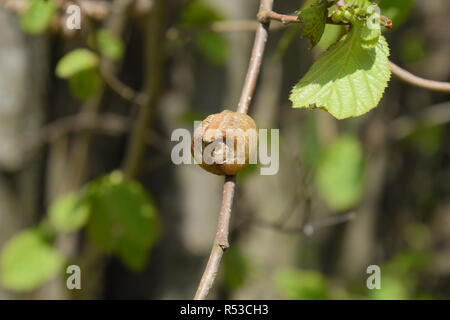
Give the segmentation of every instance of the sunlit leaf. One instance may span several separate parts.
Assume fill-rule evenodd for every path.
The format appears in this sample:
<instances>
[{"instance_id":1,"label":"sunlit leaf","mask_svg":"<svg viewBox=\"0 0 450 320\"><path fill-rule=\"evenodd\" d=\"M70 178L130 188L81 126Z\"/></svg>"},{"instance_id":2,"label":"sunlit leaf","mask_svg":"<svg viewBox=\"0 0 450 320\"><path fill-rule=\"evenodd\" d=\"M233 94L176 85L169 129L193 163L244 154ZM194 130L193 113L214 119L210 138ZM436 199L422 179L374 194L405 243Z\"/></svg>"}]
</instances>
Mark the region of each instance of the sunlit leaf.
<instances>
[{"instance_id":1,"label":"sunlit leaf","mask_svg":"<svg viewBox=\"0 0 450 320\"><path fill-rule=\"evenodd\" d=\"M324 33L323 33L322 37L316 47L322 50L326 50L327 49L333 44L339 40L344 34L345 31L344 26L338 25L327 24L325 27Z\"/></svg>"},{"instance_id":2,"label":"sunlit leaf","mask_svg":"<svg viewBox=\"0 0 450 320\"><path fill-rule=\"evenodd\" d=\"M124 53L124 45L121 39L117 37L113 34L107 30L102 29L96 32L96 42L101 53L107 57L112 60L118 60L122 58Z\"/></svg>"},{"instance_id":3,"label":"sunlit leaf","mask_svg":"<svg viewBox=\"0 0 450 320\"><path fill-rule=\"evenodd\" d=\"M68 194L56 200L49 208L49 219L52 225L60 232L73 232L78 230L86 224L89 218L90 210L88 199L87 200L82 192Z\"/></svg>"},{"instance_id":4,"label":"sunlit leaf","mask_svg":"<svg viewBox=\"0 0 450 320\"><path fill-rule=\"evenodd\" d=\"M43 32L47 29L50 24L54 14L56 10L55 4L53 0L31 0L26 10L22 13L20 21L23 29L27 32L31 34L38 34Z\"/></svg>"},{"instance_id":5,"label":"sunlit leaf","mask_svg":"<svg viewBox=\"0 0 450 320\"><path fill-rule=\"evenodd\" d=\"M318 166L316 178L316 183L319 191L330 207L337 211L346 210L351 208L357 204L361 198L363 185L363 152L358 140L351 136L343 136L325 149Z\"/></svg>"},{"instance_id":6,"label":"sunlit leaf","mask_svg":"<svg viewBox=\"0 0 450 320\"><path fill-rule=\"evenodd\" d=\"M323 108L338 119L342 119L362 115L377 106L387 85L390 76L389 59L389 50L385 39L381 36L375 47L369 50L362 48L362 33L365 27L361 24L354 24L352 30L320 56L307 73L293 89L290 98L294 108Z\"/></svg>"},{"instance_id":7,"label":"sunlit leaf","mask_svg":"<svg viewBox=\"0 0 450 320\"><path fill-rule=\"evenodd\" d=\"M51 246L45 240L38 230L34 229L30 229L15 235L4 247L0 257L0 282L3 287L11 290L20 291L26 291L34 289L53 277L60 271L63 266L63 259L59 253Z\"/></svg>"},{"instance_id":8,"label":"sunlit leaf","mask_svg":"<svg viewBox=\"0 0 450 320\"><path fill-rule=\"evenodd\" d=\"M87 49L75 49L64 56L58 63L56 69L56 73L58 77L63 78L68 78L82 71L94 68L98 66L99 60L96 54L91 51Z\"/></svg>"}]
</instances>

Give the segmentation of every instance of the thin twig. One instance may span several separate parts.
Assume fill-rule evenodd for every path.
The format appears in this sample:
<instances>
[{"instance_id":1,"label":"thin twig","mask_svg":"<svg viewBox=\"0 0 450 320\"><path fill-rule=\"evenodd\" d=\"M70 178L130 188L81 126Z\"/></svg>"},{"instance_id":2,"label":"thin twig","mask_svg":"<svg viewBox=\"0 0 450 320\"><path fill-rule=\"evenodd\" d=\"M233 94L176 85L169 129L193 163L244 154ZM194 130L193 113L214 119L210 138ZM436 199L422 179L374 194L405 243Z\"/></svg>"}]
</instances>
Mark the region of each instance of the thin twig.
<instances>
[{"instance_id":1,"label":"thin twig","mask_svg":"<svg viewBox=\"0 0 450 320\"><path fill-rule=\"evenodd\" d=\"M100 71L103 79L109 87L121 97L124 99L134 103L138 105L142 105L146 103L147 99L147 95L144 93L136 91L121 81L112 71L110 67L107 62L101 64Z\"/></svg>"},{"instance_id":2,"label":"thin twig","mask_svg":"<svg viewBox=\"0 0 450 320\"><path fill-rule=\"evenodd\" d=\"M229 246L228 238L229 228L229 223L231 216L231 210L235 189L235 178L232 176L227 176L224 183L222 203L216 235L207 265L202 276L200 283L194 298L196 300L204 300L207 296L210 290L213 285L220 266L220 262L224 252ZM261 66L268 36L268 32L270 21L263 22L261 20L256 32L255 40L251 55L249 66L237 111L243 113L247 113L253 96ZM272 10L273 0L260 0L260 12Z\"/></svg>"},{"instance_id":3,"label":"thin twig","mask_svg":"<svg viewBox=\"0 0 450 320\"><path fill-rule=\"evenodd\" d=\"M217 230L215 236L214 243L206 268L196 293L194 299L197 300L204 300L213 284L219 269L221 259L224 252L229 246L228 237L232 206L235 188L235 176L226 176L223 191L223 195Z\"/></svg>"},{"instance_id":4,"label":"thin twig","mask_svg":"<svg viewBox=\"0 0 450 320\"><path fill-rule=\"evenodd\" d=\"M300 20L299 16L295 15L288 15L282 14L272 11L262 11L258 16L258 20L262 22L271 21L269 20L281 22L282 24L301 23L303 22ZM347 23L335 22L330 19L332 18L327 17L326 22L327 24L342 25L348 25ZM389 19L383 16L382 15L382 19L389 20Z\"/></svg>"},{"instance_id":5,"label":"thin twig","mask_svg":"<svg viewBox=\"0 0 450 320\"><path fill-rule=\"evenodd\" d=\"M300 18L296 15L286 15L282 14L269 10L267 11L260 11L260 12L257 17L259 21L263 22L267 22L271 20L278 21L284 24L295 23L300 23Z\"/></svg>"},{"instance_id":6,"label":"thin twig","mask_svg":"<svg viewBox=\"0 0 450 320\"><path fill-rule=\"evenodd\" d=\"M260 21L260 24L256 32L254 44L251 55L249 66L245 80L245 82L240 99L237 111L243 113L248 113L248 108L251 102L258 78L266 44L268 36L268 31L270 24L270 20L268 21ZM270 11L273 4L273 0L261 0L260 12Z\"/></svg>"},{"instance_id":7,"label":"thin twig","mask_svg":"<svg viewBox=\"0 0 450 320\"><path fill-rule=\"evenodd\" d=\"M450 93L450 82L443 82L425 79L417 76L403 69L397 65L390 61L390 67L393 74L399 79L413 86L439 92Z\"/></svg>"}]
</instances>

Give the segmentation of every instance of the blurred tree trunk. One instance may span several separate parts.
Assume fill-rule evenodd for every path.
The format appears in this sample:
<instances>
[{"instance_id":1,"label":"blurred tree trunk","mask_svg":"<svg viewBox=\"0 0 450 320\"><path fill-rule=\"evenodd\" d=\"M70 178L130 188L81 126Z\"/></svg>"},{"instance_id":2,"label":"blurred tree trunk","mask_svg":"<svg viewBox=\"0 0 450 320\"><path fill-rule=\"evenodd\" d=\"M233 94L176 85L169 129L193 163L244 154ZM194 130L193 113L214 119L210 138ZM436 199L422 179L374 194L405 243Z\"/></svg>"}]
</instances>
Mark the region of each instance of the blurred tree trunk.
<instances>
[{"instance_id":1,"label":"blurred tree trunk","mask_svg":"<svg viewBox=\"0 0 450 320\"><path fill-rule=\"evenodd\" d=\"M41 166L40 153L32 150L30 141L38 134L43 121L46 106L49 56L47 45L47 40L43 37L29 37L22 32L16 16L0 7L0 63L0 126L0 248L13 235L22 229L36 223L39 213L42 193L40 172ZM0 299L10 298L14 295L0 290Z\"/></svg>"}]
</instances>

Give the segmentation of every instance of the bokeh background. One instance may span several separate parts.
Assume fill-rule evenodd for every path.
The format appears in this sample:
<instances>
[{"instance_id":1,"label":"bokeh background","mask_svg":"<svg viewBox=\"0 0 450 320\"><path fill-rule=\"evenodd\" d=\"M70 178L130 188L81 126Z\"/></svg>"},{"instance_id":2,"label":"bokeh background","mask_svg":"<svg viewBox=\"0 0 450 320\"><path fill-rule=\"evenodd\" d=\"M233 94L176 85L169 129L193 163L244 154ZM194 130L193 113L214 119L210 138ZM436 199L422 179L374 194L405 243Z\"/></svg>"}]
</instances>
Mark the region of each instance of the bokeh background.
<instances>
[{"instance_id":1,"label":"bokeh background","mask_svg":"<svg viewBox=\"0 0 450 320\"><path fill-rule=\"evenodd\" d=\"M245 76L256 25L257 0L87 0L74 1L82 7L81 30L68 30L66 8L73 2L60 0L0 0L0 299L192 299L212 245L222 193L223 177L214 176L193 165L174 165L171 160L171 132L177 128L193 129L193 121L225 109L235 110ZM299 27L273 23L261 75L250 114L261 128L280 128L280 171L274 176L261 176L257 167L250 167L238 176L229 248L210 298L238 299L450 299L450 96L409 86L393 78L379 106L362 117L338 121L323 111L292 109L288 98L291 89L322 51L340 35L341 27L328 27L319 47L309 50L309 41L300 38ZM383 12L394 20L395 28L385 34L391 46L391 60L412 72L433 80L450 81L449 0L380 0ZM66 289L67 265L80 265L82 290ZM368 290L366 285L368 265L381 267L381 290ZM275 0L275 11L291 15L303 5L301 0Z\"/></svg>"}]
</instances>

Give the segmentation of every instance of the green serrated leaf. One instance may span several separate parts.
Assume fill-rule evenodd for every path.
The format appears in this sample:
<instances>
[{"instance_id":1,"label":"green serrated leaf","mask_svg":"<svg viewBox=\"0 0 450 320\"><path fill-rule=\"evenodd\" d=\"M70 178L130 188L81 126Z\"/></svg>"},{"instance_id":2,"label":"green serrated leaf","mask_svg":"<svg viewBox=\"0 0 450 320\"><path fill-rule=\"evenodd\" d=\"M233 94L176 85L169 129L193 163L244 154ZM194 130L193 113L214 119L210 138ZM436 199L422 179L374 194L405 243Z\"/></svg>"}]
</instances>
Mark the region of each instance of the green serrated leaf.
<instances>
[{"instance_id":1,"label":"green serrated leaf","mask_svg":"<svg viewBox=\"0 0 450 320\"><path fill-rule=\"evenodd\" d=\"M64 55L58 63L56 69L56 75L61 78L69 78L77 73L90 69L94 68L98 66L99 60L96 54L91 51L87 49L76 49Z\"/></svg>"},{"instance_id":2,"label":"green serrated leaf","mask_svg":"<svg viewBox=\"0 0 450 320\"><path fill-rule=\"evenodd\" d=\"M154 244L158 236L159 226L156 210L152 200L139 183L131 181L124 181L119 172L115 172L88 185L91 202L92 213L87 227L88 235L101 250L115 254L132 270L141 270L145 265L150 247Z\"/></svg>"},{"instance_id":3,"label":"green serrated leaf","mask_svg":"<svg viewBox=\"0 0 450 320\"><path fill-rule=\"evenodd\" d=\"M0 283L5 288L16 291L27 291L35 289L54 276L63 266L63 258L56 250L47 243L39 231L35 229L29 229L14 236L5 246L0 256Z\"/></svg>"},{"instance_id":4,"label":"green serrated leaf","mask_svg":"<svg viewBox=\"0 0 450 320\"><path fill-rule=\"evenodd\" d=\"M56 10L55 4L53 0L31 0L26 10L22 13L20 21L23 30L31 34L38 34L43 32L47 29L50 24L54 14Z\"/></svg>"},{"instance_id":5,"label":"green serrated leaf","mask_svg":"<svg viewBox=\"0 0 450 320\"><path fill-rule=\"evenodd\" d=\"M290 97L294 108L323 108L338 119L342 119L361 115L376 107L380 100L390 78L389 57L389 49L384 37L380 36L378 41L374 48L368 50L363 48L362 43L363 25L355 24L349 32L320 56L307 73L292 90Z\"/></svg>"},{"instance_id":6,"label":"green serrated leaf","mask_svg":"<svg viewBox=\"0 0 450 320\"><path fill-rule=\"evenodd\" d=\"M93 96L99 90L101 83L101 77L97 69L88 69L77 73L73 75L69 78L69 84L71 91L78 99L82 100L86 100Z\"/></svg>"},{"instance_id":7,"label":"green serrated leaf","mask_svg":"<svg viewBox=\"0 0 450 320\"><path fill-rule=\"evenodd\" d=\"M72 193L64 196L54 202L49 209L49 219L51 224L60 232L73 232L78 230L84 226L87 222L90 214L90 210L89 203L82 192Z\"/></svg>"},{"instance_id":8,"label":"green serrated leaf","mask_svg":"<svg viewBox=\"0 0 450 320\"><path fill-rule=\"evenodd\" d=\"M327 4L325 1L321 1L303 10L298 13L299 18L302 23L303 27L302 36L310 39L311 45L313 48L319 42L324 32L325 27L326 23L327 13Z\"/></svg>"},{"instance_id":9,"label":"green serrated leaf","mask_svg":"<svg viewBox=\"0 0 450 320\"><path fill-rule=\"evenodd\" d=\"M105 29L102 29L96 32L96 42L101 53L108 58L114 61L121 59L123 57L124 49L124 45L121 39L117 37L112 33Z\"/></svg>"},{"instance_id":10,"label":"green serrated leaf","mask_svg":"<svg viewBox=\"0 0 450 320\"><path fill-rule=\"evenodd\" d=\"M322 156L317 169L316 182L317 187L321 195L332 209L339 211L350 209L358 203L362 195L363 181L363 152L360 143L355 137L349 136L342 136L332 144L325 149Z\"/></svg>"}]
</instances>

